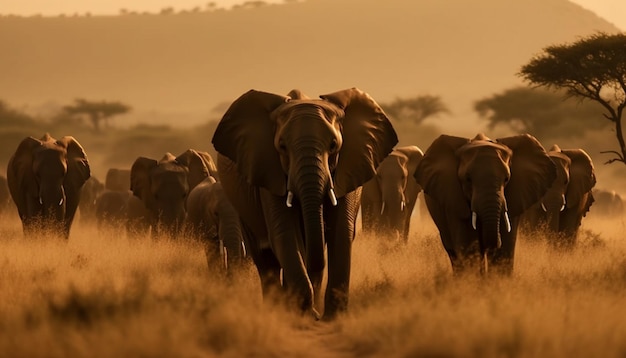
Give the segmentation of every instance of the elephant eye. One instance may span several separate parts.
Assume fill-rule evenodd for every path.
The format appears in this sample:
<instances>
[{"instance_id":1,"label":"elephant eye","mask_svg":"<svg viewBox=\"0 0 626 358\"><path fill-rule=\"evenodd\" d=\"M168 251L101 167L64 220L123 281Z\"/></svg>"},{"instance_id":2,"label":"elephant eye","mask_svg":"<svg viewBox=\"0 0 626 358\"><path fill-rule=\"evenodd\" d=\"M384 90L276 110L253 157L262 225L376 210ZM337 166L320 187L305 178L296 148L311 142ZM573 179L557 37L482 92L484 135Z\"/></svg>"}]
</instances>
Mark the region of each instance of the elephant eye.
<instances>
[{"instance_id":1,"label":"elephant eye","mask_svg":"<svg viewBox=\"0 0 626 358\"><path fill-rule=\"evenodd\" d=\"M286 152L286 149L287 151L286 145L283 139L280 139L279 142L279 150L285 152Z\"/></svg>"},{"instance_id":2,"label":"elephant eye","mask_svg":"<svg viewBox=\"0 0 626 358\"><path fill-rule=\"evenodd\" d=\"M333 153L337 151L338 149L338 144L336 139L333 139L330 144L329 150Z\"/></svg>"}]
</instances>

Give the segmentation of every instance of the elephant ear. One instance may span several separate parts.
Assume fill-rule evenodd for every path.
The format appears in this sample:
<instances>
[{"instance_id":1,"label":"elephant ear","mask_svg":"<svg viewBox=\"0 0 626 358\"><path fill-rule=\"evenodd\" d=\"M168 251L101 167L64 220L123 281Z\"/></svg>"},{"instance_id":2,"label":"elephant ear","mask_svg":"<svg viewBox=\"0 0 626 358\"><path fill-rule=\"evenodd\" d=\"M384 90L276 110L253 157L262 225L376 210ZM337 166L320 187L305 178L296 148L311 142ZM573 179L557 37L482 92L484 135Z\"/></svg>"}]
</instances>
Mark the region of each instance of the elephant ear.
<instances>
[{"instance_id":1,"label":"elephant ear","mask_svg":"<svg viewBox=\"0 0 626 358\"><path fill-rule=\"evenodd\" d=\"M30 185L36 180L33 171L33 151L38 147L42 146L41 141L31 136L23 139L18 146L15 153L11 158L7 170L7 181L12 193L19 194L17 193L23 194L30 188L37 189L33 186ZM36 191L33 195L39 195Z\"/></svg>"},{"instance_id":2,"label":"elephant ear","mask_svg":"<svg viewBox=\"0 0 626 358\"><path fill-rule=\"evenodd\" d=\"M431 145L424 154L422 159L418 164L414 176L415 178L426 194L433 198L445 211L454 212L457 217L469 217L470 213L470 207L465 197L458 175L459 159L456 154L457 149L471 142L468 138L445 135L440 135Z\"/></svg>"},{"instance_id":3,"label":"elephant ear","mask_svg":"<svg viewBox=\"0 0 626 358\"><path fill-rule=\"evenodd\" d=\"M57 143L66 149L67 155L66 159L67 161L67 173L64 182L64 186L70 185L71 187L78 188L82 187L86 181L90 178L91 174L89 162L86 154L83 148L75 138L71 136L65 136L58 140Z\"/></svg>"},{"instance_id":4,"label":"elephant ear","mask_svg":"<svg viewBox=\"0 0 626 358\"><path fill-rule=\"evenodd\" d=\"M218 173L217 166L211 155L207 152L201 151L196 152L199 154L204 164L208 170L210 176L214 178L216 180L218 180Z\"/></svg>"},{"instance_id":5,"label":"elephant ear","mask_svg":"<svg viewBox=\"0 0 626 358\"><path fill-rule=\"evenodd\" d=\"M343 142L334 176L334 184L337 197L341 197L361 186L375 175L376 169L382 160L391 152L398 141L396 133L381 107L366 93L356 88L352 88L320 96L324 100L333 103L344 111L345 115L341 121Z\"/></svg>"},{"instance_id":6,"label":"elephant ear","mask_svg":"<svg viewBox=\"0 0 626 358\"><path fill-rule=\"evenodd\" d=\"M591 159L585 151L581 149L566 149L561 151L571 159L570 172L570 181L566 191L567 204L567 208L570 208L578 204L582 200L584 195L592 190L596 183L595 170Z\"/></svg>"},{"instance_id":7,"label":"elephant ear","mask_svg":"<svg viewBox=\"0 0 626 358\"><path fill-rule=\"evenodd\" d=\"M131 168L131 179L130 188L133 193L133 195L141 199L145 202L151 200L151 182L150 173L152 169L156 167L159 163L156 160L144 157L140 157L136 159Z\"/></svg>"},{"instance_id":8,"label":"elephant ear","mask_svg":"<svg viewBox=\"0 0 626 358\"><path fill-rule=\"evenodd\" d=\"M193 149L188 149L188 150L176 157L176 162L188 168L188 174L187 178L189 189L190 191L201 182L205 179L210 176L209 170L206 165L202 157L198 152Z\"/></svg>"},{"instance_id":9,"label":"elephant ear","mask_svg":"<svg viewBox=\"0 0 626 358\"><path fill-rule=\"evenodd\" d=\"M497 142L509 147L512 151L512 155L510 165L510 179L505 188L505 193L509 214L514 217L520 215L528 208L540 200L552 184L556 178L556 167L542 146L537 139L529 134L515 136L497 139Z\"/></svg>"},{"instance_id":10,"label":"elephant ear","mask_svg":"<svg viewBox=\"0 0 626 358\"><path fill-rule=\"evenodd\" d=\"M283 172L278 152L274 145L275 125L271 118L271 113L280 106L289 101L289 97L259 91L251 90L234 101L224 115L217 127L212 140L213 145L218 152L227 157L235 163L239 172L245 177L250 184L263 187L276 195L286 195L286 176L279 174Z\"/></svg>"},{"instance_id":11,"label":"elephant ear","mask_svg":"<svg viewBox=\"0 0 626 358\"><path fill-rule=\"evenodd\" d=\"M408 160L407 166L408 176L413 179L415 179L414 175L418 165L421 161L424 155L421 149L416 146L405 146L394 149L400 152L407 156Z\"/></svg>"},{"instance_id":12,"label":"elephant ear","mask_svg":"<svg viewBox=\"0 0 626 358\"><path fill-rule=\"evenodd\" d=\"M301 100L306 99L310 99L308 96L304 94L301 90L297 89L293 89L286 95L292 99L296 99Z\"/></svg>"}]
</instances>

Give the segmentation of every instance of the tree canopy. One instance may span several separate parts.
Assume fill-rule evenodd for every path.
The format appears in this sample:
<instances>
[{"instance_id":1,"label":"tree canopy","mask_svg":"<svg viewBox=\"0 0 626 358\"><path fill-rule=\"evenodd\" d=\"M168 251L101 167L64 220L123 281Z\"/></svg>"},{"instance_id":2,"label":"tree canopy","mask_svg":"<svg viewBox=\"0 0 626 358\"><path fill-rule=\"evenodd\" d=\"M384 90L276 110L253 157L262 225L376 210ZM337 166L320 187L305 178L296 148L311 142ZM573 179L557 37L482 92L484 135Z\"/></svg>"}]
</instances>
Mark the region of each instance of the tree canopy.
<instances>
[{"instance_id":1,"label":"tree canopy","mask_svg":"<svg viewBox=\"0 0 626 358\"><path fill-rule=\"evenodd\" d=\"M100 131L100 123L116 115L128 113L131 109L129 105L116 101L90 101L80 98L75 100L74 105L68 105L63 108L65 112L71 115L86 115L91 121L96 131Z\"/></svg>"},{"instance_id":2,"label":"tree canopy","mask_svg":"<svg viewBox=\"0 0 626 358\"><path fill-rule=\"evenodd\" d=\"M622 118L623 111L626 106L626 33L608 34L601 32L582 38L573 43L548 46L542 52L521 68L519 75L532 84L550 88L563 89L567 96L577 97L581 99L587 99L599 103L604 109L604 117L614 124L619 147L618 151L611 150L602 153L610 153L614 155L607 163L611 163L617 161L626 164L626 147L622 131Z\"/></svg>"},{"instance_id":3,"label":"tree canopy","mask_svg":"<svg viewBox=\"0 0 626 358\"><path fill-rule=\"evenodd\" d=\"M420 125L426 118L433 117L446 113L450 113L450 111L440 97L431 95L422 95L410 98L397 98L389 103L381 103L380 105L388 116L393 119L400 121L409 121Z\"/></svg>"},{"instance_id":4,"label":"tree canopy","mask_svg":"<svg viewBox=\"0 0 626 358\"><path fill-rule=\"evenodd\" d=\"M488 127L492 129L500 124L520 133L530 133L542 141L554 138L566 138L582 136L586 130L598 130L608 127L611 123L601 118L601 107L594 103L577 101L572 99L565 99L562 91L556 92L538 88L522 87L509 88L503 92L475 102L474 108L481 118L488 120Z\"/></svg>"}]
</instances>

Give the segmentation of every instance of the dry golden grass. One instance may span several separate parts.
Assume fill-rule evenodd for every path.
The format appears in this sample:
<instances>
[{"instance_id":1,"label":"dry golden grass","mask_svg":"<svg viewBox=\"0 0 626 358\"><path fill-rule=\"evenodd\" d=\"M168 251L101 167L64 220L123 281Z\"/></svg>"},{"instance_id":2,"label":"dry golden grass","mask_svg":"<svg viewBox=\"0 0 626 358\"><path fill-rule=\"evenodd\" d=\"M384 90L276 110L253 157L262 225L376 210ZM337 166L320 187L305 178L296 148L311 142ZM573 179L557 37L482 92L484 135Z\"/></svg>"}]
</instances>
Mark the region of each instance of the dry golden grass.
<instances>
[{"instance_id":1,"label":"dry golden grass","mask_svg":"<svg viewBox=\"0 0 626 358\"><path fill-rule=\"evenodd\" d=\"M13 217L2 219L0 232L0 356L21 357L240 357L358 357L471 356L485 357L536 356L546 357L573 356L623 357L626 353L626 309L623 304L626 293L626 244L622 238L625 226L623 221L587 223L579 245L573 252L564 254L551 251L544 243L519 238L515 277L465 280L452 279L447 257L430 222L420 227L416 222L409 246L401 249L386 248L373 237L359 236L354 246L350 312L333 323L316 322L262 301L255 271L252 267L237 276L234 286L208 271L202 250L192 244L143 241L130 242L123 238L99 235L94 228L77 222L68 243L22 239L20 223Z\"/></svg>"}]
</instances>

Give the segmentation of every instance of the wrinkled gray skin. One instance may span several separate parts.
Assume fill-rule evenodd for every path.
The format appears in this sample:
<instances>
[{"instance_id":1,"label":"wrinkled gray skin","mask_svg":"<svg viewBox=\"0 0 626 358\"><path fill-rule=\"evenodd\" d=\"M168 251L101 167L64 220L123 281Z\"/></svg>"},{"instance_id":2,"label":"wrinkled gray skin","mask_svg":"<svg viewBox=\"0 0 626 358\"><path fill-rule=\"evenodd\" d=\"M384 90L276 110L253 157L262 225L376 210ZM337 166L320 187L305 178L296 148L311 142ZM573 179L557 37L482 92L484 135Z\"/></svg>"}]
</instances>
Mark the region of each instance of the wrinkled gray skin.
<instances>
[{"instance_id":1,"label":"wrinkled gray skin","mask_svg":"<svg viewBox=\"0 0 626 358\"><path fill-rule=\"evenodd\" d=\"M96 202L97 198L104 190L104 184L102 183L96 178L92 176L86 181L81 190L81 195L79 205L80 218L81 222L90 222L96 220Z\"/></svg>"},{"instance_id":2,"label":"wrinkled gray skin","mask_svg":"<svg viewBox=\"0 0 626 358\"><path fill-rule=\"evenodd\" d=\"M397 148L379 164L375 177L363 185L361 202L362 228L365 233L376 233L392 240L399 239L406 243L408 240L411 217L421 188L417 183L414 176L416 168L424 154L417 146L406 146Z\"/></svg>"},{"instance_id":3,"label":"wrinkled gray skin","mask_svg":"<svg viewBox=\"0 0 626 358\"><path fill-rule=\"evenodd\" d=\"M228 274L241 265L245 256L245 250L242 227L239 215L226 196L220 183L212 177L208 177L199 184L191 191L187 200L187 228L192 236L200 240L205 247L205 251L209 268L215 271L225 270Z\"/></svg>"},{"instance_id":4,"label":"wrinkled gray skin","mask_svg":"<svg viewBox=\"0 0 626 358\"><path fill-rule=\"evenodd\" d=\"M34 236L41 230L47 234L58 235L68 240L70 230L80 199L81 189L91 173L86 154L80 144L70 135L57 140L46 134L40 139L29 137L25 138L19 145L9 162L7 169L7 180L11 196L17 207L20 218L22 222L25 236Z\"/></svg>"},{"instance_id":5,"label":"wrinkled gray skin","mask_svg":"<svg viewBox=\"0 0 626 358\"><path fill-rule=\"evenodd\" d=\"M443 245L448 254L455 273L495 271L504 274L513 273L515 246L520 215L543 196L556 177L556 168L541 145L533 136L522 135L492 140L481 134L472 139L443 135L434 141L425 154L416 171L416 179L424 190L427 207L439 231Z\"/></svg>"},{"instance_id":6,"label":"wrinkled gray skin","mask_svg":"<svg viewBox=\"0 0 626 358\"><path fill-rule=\"evenodd\" d=\"M148 212L146 224L151 227L151 234L154 239L163 236L175 237L181 234L186 215L185 202L190 191L210 174L205 157L192 149L190 149L176 157L168 153L159 161L143 157L138 158L133 164L131 170L131 190L134 196L140 198Z\"/></svg>"},{"instance_id":7,"label":"wrinkled gray skin","mask_svg":"<svg viewBox=\"0 0 626 358\"><path fill-rule=\"evenodd\" d=\"M593 206L588 214L590 217L602 219L613 219L623 217L625 206L623 198L613 190L609 190L594 188L592 191L592 195L594 199Z\"/></svg>"},{"instance_id":8,"label":"wrinkled gray skin","mask_svg":"<svg viewBox=\"0 0 626 358\"><path fill-rule=\"evenodd\" d=\"M596 183L596 179L592 160L583 149L568 149L562 150L555 144L548 153L557 170L557 177L541 200L526 211L523 216L523 227L537 235L537 230L554 234L547 237L552 245L562 248L571 248L575 245L577 234L583 218L586 214L594 201L592 190Z\"/></svg>"},{"instance_id":9,"label":"wrinkled gray skin","mask_svg":"<svg viewBox=\"0 0 626 358\"><path fill-rule=\"evenodd\" d=\"M264 298L274 292L284 292L294 306L319 318L314 296L320 293L323 273L326 265L325 250L328 258L328 280L326 289L324 319L331 319L347 309L349 292L351 247L355 232L355 223L360 201L360 186L374 176L376 167L391 151L397 140L395 132L382 110L370 96L354 88L311 99L295 89L285 96L251 90L233 102L218 125L212 141L218 153L217 163L220 181L229 200L240 214L244 228L246 248L252 257L259 273Z\"/></svg>"}]
</instances>

